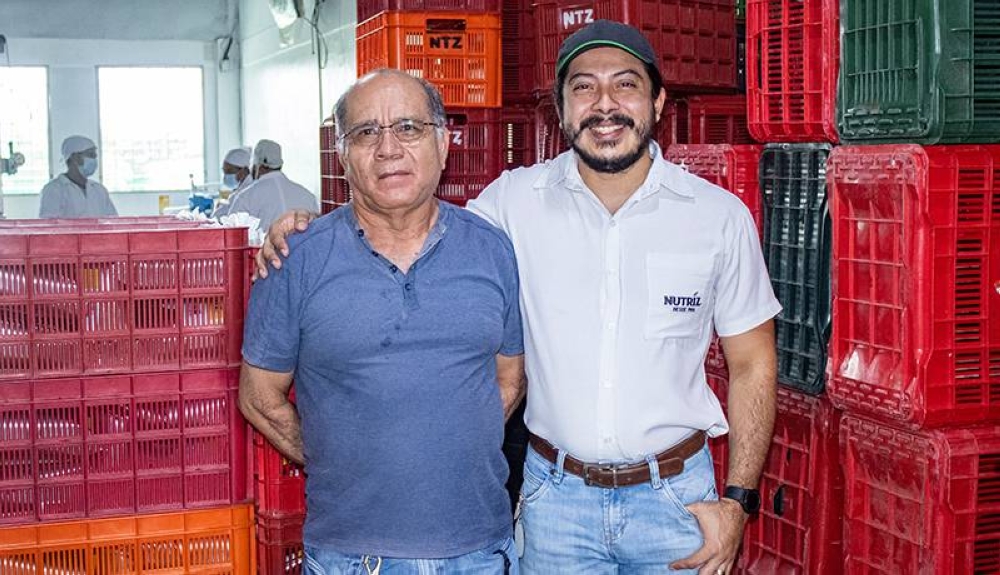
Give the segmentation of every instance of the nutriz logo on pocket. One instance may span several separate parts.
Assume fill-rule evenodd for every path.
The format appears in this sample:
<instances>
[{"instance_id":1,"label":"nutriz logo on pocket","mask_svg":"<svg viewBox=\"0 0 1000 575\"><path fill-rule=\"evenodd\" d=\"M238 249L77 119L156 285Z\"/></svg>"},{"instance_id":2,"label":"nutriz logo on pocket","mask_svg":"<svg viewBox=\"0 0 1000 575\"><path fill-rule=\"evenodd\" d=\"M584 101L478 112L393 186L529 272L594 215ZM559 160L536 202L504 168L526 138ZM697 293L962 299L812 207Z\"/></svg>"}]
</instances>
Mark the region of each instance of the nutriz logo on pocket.
<instances>
[{"instance_id":1,"label":"nutriz logo on pocket","mask_svg":"<svg viewBox=\"0 0 1000 575\"><path fill-rule=\"evenodd\" d=\"M670 307L672 311L682 313L694 313L702 304L701 298L698 293L694 291L694 295L688 296L664 295L664 306Z\"/></svg>"}]
</instances>

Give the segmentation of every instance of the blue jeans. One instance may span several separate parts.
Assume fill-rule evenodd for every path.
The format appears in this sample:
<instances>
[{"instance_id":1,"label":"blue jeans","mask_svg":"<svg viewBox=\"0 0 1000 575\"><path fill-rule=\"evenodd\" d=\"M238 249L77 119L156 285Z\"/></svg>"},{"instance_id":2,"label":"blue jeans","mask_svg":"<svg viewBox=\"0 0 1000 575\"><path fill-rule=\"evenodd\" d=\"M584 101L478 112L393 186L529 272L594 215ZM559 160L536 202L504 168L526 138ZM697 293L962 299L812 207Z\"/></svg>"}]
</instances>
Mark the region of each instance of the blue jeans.
<instances>
[{"instance_id":1,"label":"blue jeans","mask_svg":"<svg viewBox=\"0 0 1000 575\"><path fill-rule=\"evenodd\" d=\"M512 538L508 537L482 549L467 554L449 558L435 559L406 559L382 557L370 555L345 555L329 550L306 546L304 575L519 575L518 559Z\"/></svg>"},{"instance_id":2,"label":"blue jeans","mask_svg":"<svg viewBox=\"0 0 1000 575\"><path fill-rule=\"evenodd\" d=\"M650 465L652 477L649 483L613 489L585 485L583 479L564 471L561 464L563 453L558 464L550 463L530 448L526 458L520 504L515 533L519 550L523 549L521 568L524 575L613 575L696 574L697 570L674 571L669 568L670 563L688 556L702 546L703 538L698 521L684 506L696 502L717 499L711 456L707 446L687 460L682 474L660 479L656 465Z\"/></svg>"}]
</instances>

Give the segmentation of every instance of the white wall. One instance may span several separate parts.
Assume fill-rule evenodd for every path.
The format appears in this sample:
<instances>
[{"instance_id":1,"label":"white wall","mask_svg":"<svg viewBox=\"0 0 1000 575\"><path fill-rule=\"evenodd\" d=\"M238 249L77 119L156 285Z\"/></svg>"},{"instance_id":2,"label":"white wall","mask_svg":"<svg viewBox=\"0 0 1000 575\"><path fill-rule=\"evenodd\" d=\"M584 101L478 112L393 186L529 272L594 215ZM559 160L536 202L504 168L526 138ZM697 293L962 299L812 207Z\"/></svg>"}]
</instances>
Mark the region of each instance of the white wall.
<instances>
[{"instance_id":1,"label":"white wall","mask_svg":"<svg viewBox=\"0 0 1000 575\"><path fill-rule=\"evenodd\" d=\"M239 0L239 37L241 42L243 133L248 144L263 138L275 140L283 146L284 171L288 176L320 196L319 124L330 115L336 99L356 77L355 42L356 6L353 0L328 0L318 4L319 16L318 27L327 43L329 56L325 68L320 71L311 43L310 29L306 22L296 22L293 42L288 46L281 46L277 28L265 2L261 0ZM306 16L312 15L316 0L305 0Z\"/></svg>"}]
</instances>

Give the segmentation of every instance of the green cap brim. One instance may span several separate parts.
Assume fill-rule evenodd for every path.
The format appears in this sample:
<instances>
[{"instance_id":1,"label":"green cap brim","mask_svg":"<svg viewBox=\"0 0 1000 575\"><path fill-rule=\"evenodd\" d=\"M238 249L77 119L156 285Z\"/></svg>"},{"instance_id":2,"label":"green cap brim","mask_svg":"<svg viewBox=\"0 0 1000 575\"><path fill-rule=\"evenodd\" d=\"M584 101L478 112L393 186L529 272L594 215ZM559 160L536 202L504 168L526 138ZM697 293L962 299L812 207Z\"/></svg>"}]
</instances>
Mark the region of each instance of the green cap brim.
<instances>
[{"instance_id":1,"label":"green cap brim","mask_svg":"<svg viewBox=\"0 0 1000 575\"><path fill-rule=\"evenodd\" d=\"M652 64L652 62L629 47L614 41L599 39L601 40L593 40L583 43L571 52L567 54L557 63L556 74L558 75L567 64L581 52L593 48L600 46L606 46L618 48L632 55L641 61L647 64Z\"/></svg>"}]
</instances>

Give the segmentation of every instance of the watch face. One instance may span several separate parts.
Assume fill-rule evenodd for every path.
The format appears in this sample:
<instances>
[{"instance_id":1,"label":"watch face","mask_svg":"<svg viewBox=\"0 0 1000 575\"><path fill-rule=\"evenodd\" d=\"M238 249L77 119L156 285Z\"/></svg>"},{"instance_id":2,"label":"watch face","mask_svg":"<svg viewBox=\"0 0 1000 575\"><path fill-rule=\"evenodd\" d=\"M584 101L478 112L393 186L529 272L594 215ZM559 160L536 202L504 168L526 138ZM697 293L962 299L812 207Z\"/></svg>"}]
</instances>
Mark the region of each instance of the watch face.
<instances>
[{"instance_id":1,"label":"watch face","mask_svg":"<svg viewBox=\"0 0 1000 575\"><path fill-rule=\"evenodd\" d=\"M761 504L761 497L758 491L754 490L748 490L745 494L745 508L748 513L755 513L759 511Z\"/></svg>"}]
</instances>

